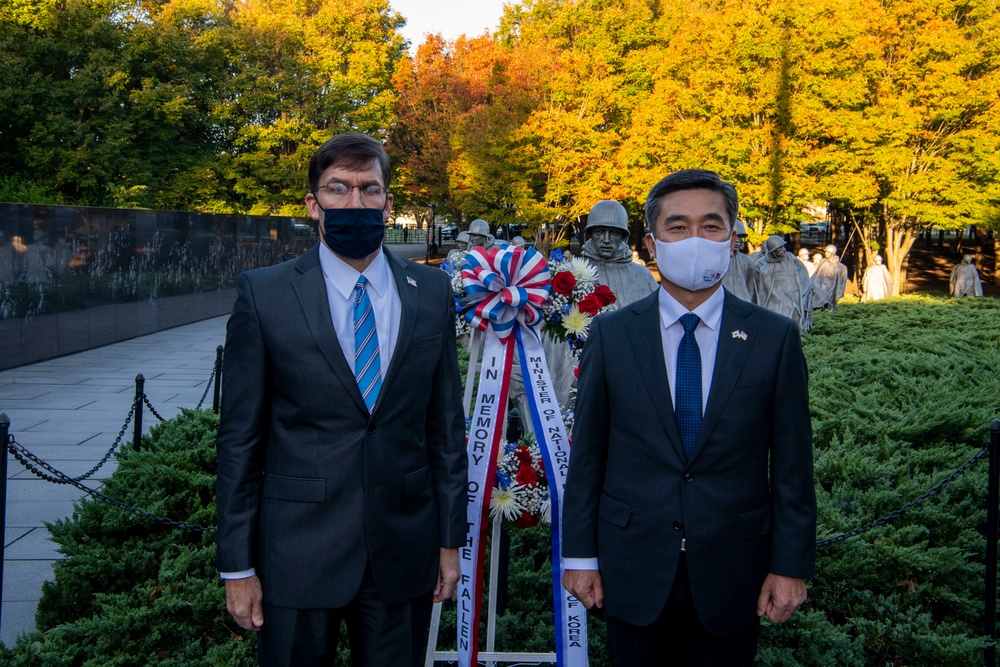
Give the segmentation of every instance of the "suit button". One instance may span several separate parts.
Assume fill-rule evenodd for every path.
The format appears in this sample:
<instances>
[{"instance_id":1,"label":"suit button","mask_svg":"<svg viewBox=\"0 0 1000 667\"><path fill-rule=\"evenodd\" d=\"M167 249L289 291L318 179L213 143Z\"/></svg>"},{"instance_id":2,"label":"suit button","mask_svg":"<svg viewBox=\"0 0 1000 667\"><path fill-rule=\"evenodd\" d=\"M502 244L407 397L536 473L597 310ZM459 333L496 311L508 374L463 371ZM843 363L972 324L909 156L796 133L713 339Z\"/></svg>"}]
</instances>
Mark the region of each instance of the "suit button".
<instances>
[{"instance_id":1,"label":"suit button","mask_svg":"<svg viewBox=\"0 0 1000 667\"><path fill-rule=\"evenodd\" d=\"M680 521L674 521L673 526L674 530L680 531L683 530L683 523Z\"/></svg>"},{"instance_id":2,"label":"suit button","mask_svg":"<svg viewBox=\"0 0 1000 667\"><path fill-rule=\"evenodd\" d=\"M367 431L368 434L372 434L375 432L376 428L374 423L370 423L368 426Z\"/></svg>"},{"instance_id":3,"label":"suit button","mask_svg":"<svg viewBox=\"0 0 1000 667\"><path fill-rule=\"evenodd\" d=\"M694 477L691 473L685 473L683 476L684 481L689 482L693 481Z\"/></svg>"}]
</instances>

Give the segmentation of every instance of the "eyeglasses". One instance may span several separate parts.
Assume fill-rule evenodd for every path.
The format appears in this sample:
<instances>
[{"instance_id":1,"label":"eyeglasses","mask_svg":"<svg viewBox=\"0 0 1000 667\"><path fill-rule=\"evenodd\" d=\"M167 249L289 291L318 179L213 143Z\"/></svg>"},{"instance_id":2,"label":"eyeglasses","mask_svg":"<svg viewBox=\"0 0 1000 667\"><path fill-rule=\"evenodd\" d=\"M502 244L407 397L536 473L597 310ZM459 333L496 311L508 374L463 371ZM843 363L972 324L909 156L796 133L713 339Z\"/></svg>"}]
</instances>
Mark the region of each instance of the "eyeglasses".
<instances>
[{"instance_id":1,"label":"eyeglasses","mask_svg":"<svg viewBox=\"0 0 1000 667\"><path fill-rule=\"evenodd\" d=\"M349 199L355 189L358 189L362 200L366 202L371 202L380 200L387 192L380 184L372 183L361 185L349 185L345 183L337 181L333 181L317 188L317 190L325 190L328 194L330 199L337 201L343 201Z\"/></svg>"}]
</instances>

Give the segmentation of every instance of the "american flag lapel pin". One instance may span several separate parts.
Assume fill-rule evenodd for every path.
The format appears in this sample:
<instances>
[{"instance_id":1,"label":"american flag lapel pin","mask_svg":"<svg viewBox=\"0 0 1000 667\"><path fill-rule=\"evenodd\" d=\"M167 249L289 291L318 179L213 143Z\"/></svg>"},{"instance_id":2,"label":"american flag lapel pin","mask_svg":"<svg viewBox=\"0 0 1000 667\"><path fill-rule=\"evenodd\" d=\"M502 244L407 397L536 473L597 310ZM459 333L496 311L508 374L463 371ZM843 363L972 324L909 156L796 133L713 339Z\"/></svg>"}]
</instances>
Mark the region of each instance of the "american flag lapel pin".
<instances>
[{"instance_id":1,"label":"american flag lapel pin","mask_svg":"<svg viewBox=\"0 0 1000 667\"><path fill-rule=\"evenodd\" d=\"M734 339L738 338L745 341L747 338L747 334L741 330L734 330L732 333L732 338Z\"/></svg>"},{"instance_id":2,"label":"american flag lapel pin","mask_svg":"<svg viewBox=\"0 0 1000 667\"><path fill-rule=\"evenodd\" d=\"M417 285L416 280L409 276L406 276L406 280L409 285L413 287L417 287Z\"/></svg>"}]
</instances>

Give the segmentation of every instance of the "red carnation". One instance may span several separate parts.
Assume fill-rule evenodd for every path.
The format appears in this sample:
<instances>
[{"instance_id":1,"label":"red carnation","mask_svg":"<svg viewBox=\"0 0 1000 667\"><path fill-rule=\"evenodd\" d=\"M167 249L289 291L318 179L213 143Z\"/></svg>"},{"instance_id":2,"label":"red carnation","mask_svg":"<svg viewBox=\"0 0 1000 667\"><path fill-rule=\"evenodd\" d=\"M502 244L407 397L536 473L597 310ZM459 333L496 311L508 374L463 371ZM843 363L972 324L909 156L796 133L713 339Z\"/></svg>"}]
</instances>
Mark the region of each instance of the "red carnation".
<instances>
[{"instance_id":1,"label":"red carnation","mask_svg":"<svg viewBox=\"0 0 1000 667\"><path fill-rule=\"evenodd\" d=\"M553 276L552 281L552 288L557 293L567 297L571 296L575 288L577 283L576 279L572 273L567 271L560 271Z\"/></svg>"},{"instance_id":2,"label":"red carnation","mask_svg":"<svg viewBox=\"0 0 1000 667\"><path fill-rule=\"evenodd\" d=\"M617 299L612 290L607 285L599 284L595 287L594 294L600 302L602 307L615 303Z\"/></svg>"},{"instance_id":3,"label":"red carnation","mask_svg":"<svg viewBox=\"0 0 1000 667\"><path fill-rule=\"evenodd\" d=\"M579 311L591 316L595 316L601 308L602 305L597 295L591 294L580 300L577 304Z\"/></svg>"},{"instance_id":4,"label":"red carnation","mask_svg":"<svg viewBox=\"0 0 1000 667\"><path fill-rule=\"evenodd\" d=\"M521 465L531 465L531 456L528 450L527 446L522 445L515 448L514 453L515 457Z\"/></svg>"},{"instance_id":5,"label":"red carnation","mask_svg":"<svg viewBox=\"0 0 1000 667\"><path fill-rule=\"evenodd\" d=\"M523 486L533 486L537 484L538 480L538 475L536 470L529 465L523 465L519 467L516 476L516 482Z\"/></svg>"},{"instance_id":6,"label":"red carnation","mask_svg":"<svg viewBox=\"0 0 1000 667\"><path fill-rule=\"evenodd\" d=\"M519 528L527 528L532 527L538 524L538 518L532 515L525 510L522 510L519 517L514 521Z\"/></svg>"}]
</instances>

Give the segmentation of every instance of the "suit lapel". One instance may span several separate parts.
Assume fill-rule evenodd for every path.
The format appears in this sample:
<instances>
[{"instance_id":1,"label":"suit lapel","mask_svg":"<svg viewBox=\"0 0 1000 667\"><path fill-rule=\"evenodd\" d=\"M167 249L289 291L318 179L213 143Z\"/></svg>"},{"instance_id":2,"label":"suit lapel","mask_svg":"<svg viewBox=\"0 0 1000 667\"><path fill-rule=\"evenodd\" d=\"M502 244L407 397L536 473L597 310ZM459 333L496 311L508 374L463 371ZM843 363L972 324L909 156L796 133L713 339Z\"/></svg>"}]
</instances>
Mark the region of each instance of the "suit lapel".
<instances>
[{"instance_id":1,"label":"suit lapel","mask_svg":"<svg viewBox=\"0 0 1000 667\"><path fill-rule=\"evenodd\" d=\"M311 333L325 360L346 391L362 409L367 410L354 376L354 372L345 357L332 322L325 281L319 260L319 249L316 245L300 257L295 266L297 273L292 279L291 283Z\"/></svg>"},{"instance_id":2,"label":"suit lapel","mask_svg":"<svg viewBox=\"0 0 1000 667\"><path fill-rule=\"evenodd\" d=\"M671 398L672 390L667 377L661 330L662 325L659 314L659 299L658 290L651 295L632 304L629 308L635 313L636 317L627 329L630 344L640 375L649 395L658 407L656 412L667 435L676 452L683 460L684 456L682 443L677 426Z\"/></svg>"},{"instance_id":3,"label":"suit lapel","mask_svg":"<svg viewBox=\"0 0 1000 667\"><path fill-rule=\"evenodd\" d=\"M386 392L386 388L396 375L412 339L415 328L420 301L420 297L417 282L407 273L406 262L389 252L383 246L383 251L389 264L401 303L401 314L396 343L393 349L392 359L383 379L383 387L375 407L376 410Z\"/></svg>"},{"instance_id":4,"label":"suit lapel","mask_svg":"<svg viewBox=\"0 0 1000 667\"><path fill-rule=\"evenodd\" d=\"M750 317L752 310L745 302L727 292L725 296L723 315L721 320L718 344L712 378L712 383L694 456L696 457L728 403L729 399L751 350L756 342L757 324L755 318Z\"/></svg>"}]
</instances>

